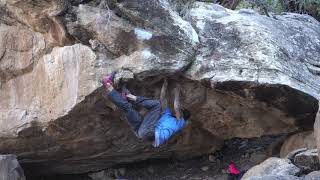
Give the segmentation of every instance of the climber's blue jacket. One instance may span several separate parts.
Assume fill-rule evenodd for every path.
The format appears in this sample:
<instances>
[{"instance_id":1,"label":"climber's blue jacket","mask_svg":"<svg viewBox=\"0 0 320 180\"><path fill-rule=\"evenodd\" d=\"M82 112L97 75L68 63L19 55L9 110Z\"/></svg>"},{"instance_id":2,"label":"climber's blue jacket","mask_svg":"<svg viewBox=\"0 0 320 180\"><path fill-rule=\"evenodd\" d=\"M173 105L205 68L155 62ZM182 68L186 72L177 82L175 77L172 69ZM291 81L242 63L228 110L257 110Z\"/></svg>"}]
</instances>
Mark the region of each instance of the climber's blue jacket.
<instances>
[{"instance_id":1,"label":"climber's blue jacket","mask_svg":"<svg viewBox=\"0 0 320 180\"><path fill-rule=\"evenodd\" d=\"M184 127L186 122L185 121L182 117L182 119L176 119L172 114L169 108L166 108L162 114L162 115L157 124L155 128L155 139L154 146L157 147L166 142L171 136L180 131Z\"/></svg>"}]
</instances>

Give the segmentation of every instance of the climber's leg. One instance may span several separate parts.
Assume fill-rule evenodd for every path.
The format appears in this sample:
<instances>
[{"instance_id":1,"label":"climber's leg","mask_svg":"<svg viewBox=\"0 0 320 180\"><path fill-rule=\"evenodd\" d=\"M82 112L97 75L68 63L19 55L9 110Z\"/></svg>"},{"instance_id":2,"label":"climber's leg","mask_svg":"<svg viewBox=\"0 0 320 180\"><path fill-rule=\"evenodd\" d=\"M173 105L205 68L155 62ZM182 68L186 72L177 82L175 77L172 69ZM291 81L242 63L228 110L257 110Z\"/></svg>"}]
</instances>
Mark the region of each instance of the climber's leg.
<instances>
[{"instance_id":1,"label":"climber's leg","mask_svg":"<svg viewBox=\"0 0 320 180\"><path fill-rule=\"evenodd\" d=\"M132 128L133 128L135 132L137 132L140 126L142 121L142 117L141 116L133 107L131 103L130 103L121 96L116 90L112 89L108 94L109 97L114 104L120 109L124 112L126 119L129 123Z\"/></svg>"},{"instance_id":2,"label":"climber's leg","mask_svg":"<svg viewBox=\"0 0 320 180\"><path fill-rule=\"evenodd\" d=\"M138 131L138 136L143 139L151 141L154 141L154 138L155 128L161 116L161 108L160 101L158 100L153 100L152 103L153 107L145 116L143 122L142 122Z\"/></svg>"},{"instance_id":3,"label":"climber's leg","mask_svg":"<svg viewBox=\"0 0 320 180\"><path fill-rule=\"evenodd\" d=\"M108 93L108 95L112 102L120 109L124 112L126 119L131 127L133 128L135 132L137 132L139 128L142 121L142 118L140 114L133 108L132 104L129 103L126 98L124 98L115 90L113 86L113 82L116 72L112 72L111 74L103 77L102 82L104 85Z\"/></svg>"},{"instance_id":4,"label":"climber's leg","mask_svg":"<svg viewBox=\"0 0 320 180\"><path fill-rule=\"evenodd\" d=\"M137 96L137 98L135 102L134 103L135 105L144 107L145 108L149 110L150 110L156 107L160 104L159 100L152 99L140 96Z\"/></svg>"},{"instance_id":5,"label":"climber's leg","mask_svg":"<svg viewBox=\"0 0 320 180\"><path fill-rule=\"evenodd\" d=\"M144 97L138 97L131 94L127 94L129 95L126 95L126 98L130 100L136 104L144 107L150 110L149 111L145 116L144 119L141 124L137 132L139 137L145 140L154 140L154 135L155 127L157 123L160 118L161 114L161 108L160 101L158 100L149 99Z\"/></svg>"},{"instance_id":6,"label":"climber's leg","mask_svg":"<svg viewBox=\"0 0 320 180\"><path fill-rule=\"evenodd\" d=\"M161 116L163 110L164 111L167 107L167 105L166 92L168 84L167 79L165 79L161 89L160 100L157 100L145 99L142 97L137 98L137 101L143 105L145 107L149 108L150 110L145 116L143 121L138 131L138 134L140 138L152 141L154 141L154 138L155 128Z\"/></svg>"},{"instance_id":7,"label":"climber's leg","mask_svg":"<svg viewBox=\"0 0 320 180\"><path fill-rule=\"evenodd\" d=\"M121 93L123 98L131 100L132 103L137 106L141 106L149 110L153 108L158 105L159 101L157 100L152 99L140 96L136 96L132 94L131 93L126 87L124 84L122 87L122 93Z\"/></svg>"}]
</instances>

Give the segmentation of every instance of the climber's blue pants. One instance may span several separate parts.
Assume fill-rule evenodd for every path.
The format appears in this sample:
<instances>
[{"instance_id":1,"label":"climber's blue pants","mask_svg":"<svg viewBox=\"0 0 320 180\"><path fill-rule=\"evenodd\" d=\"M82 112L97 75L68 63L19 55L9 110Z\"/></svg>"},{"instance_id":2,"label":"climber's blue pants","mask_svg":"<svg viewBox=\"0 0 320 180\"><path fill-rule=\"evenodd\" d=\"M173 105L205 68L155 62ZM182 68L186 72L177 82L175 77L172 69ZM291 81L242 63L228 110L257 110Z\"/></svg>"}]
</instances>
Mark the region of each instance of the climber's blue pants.
<instances>
[{"instance_id":1,"label":"climber's blue pants","mask_svg":"<svg viewBox=\"0 0 320 180\"><path fill-rule=\"evenodd\" d=\"M124 112L126 119L131 127L133 128L136 133L138 137L143 139L153 141L154 139L155 126L160 118L161 114L161 108L160 101L138 96L136 101L132 104L125 99L115 90L112 90L108 95L112 102L120 109ZM138 106L142 106L149 110L147 114L142 118L138 111L136 111L133 105Z\"/></svg>"}]
</instances>

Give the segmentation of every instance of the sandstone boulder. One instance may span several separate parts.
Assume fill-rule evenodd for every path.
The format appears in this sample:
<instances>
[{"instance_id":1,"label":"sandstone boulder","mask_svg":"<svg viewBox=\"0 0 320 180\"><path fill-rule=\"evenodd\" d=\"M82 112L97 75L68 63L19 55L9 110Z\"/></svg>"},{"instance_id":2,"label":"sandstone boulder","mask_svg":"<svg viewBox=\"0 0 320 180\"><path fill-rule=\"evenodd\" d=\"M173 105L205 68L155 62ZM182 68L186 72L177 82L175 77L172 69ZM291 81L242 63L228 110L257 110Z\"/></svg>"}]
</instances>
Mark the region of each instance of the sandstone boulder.
<instances>
[{"instance_id":1,"label":"sandstone boulder","mask_svg":"<svg viewBox=\"0 0 320 180\"><path fill-rule=\"evenodd\" d=\"M27 171L36 174L94 172L118 164L144 160L151 158L187 158L213 152L219 148L223 140L238 137L248 138L292 132L301 129L311 130L318 107L319 78L320 36L320 24L310 16L294 14L279 15L276 19L266 17L253 12L241 11L232 11L211 3L194 2L184 14L180 13L172 6L171 1L163 0L148 1L140 0L104 1L108 5L94 1L66 1L62 0L10 1L0 1L1 16L0 21L0 52L0 152L16 154ZM187 128L159 149L154 149L151 145L137 139L118 111L106 97L106 93L99 82L103 75L114 70L120 71L118 79L125 75L129 87L135 94L158 98L162 77L169 77L169 90L173 89L176 83L180 83L182 87L182 105L191 110L192 118Z\"/></svg>"},{"instance_id":2,"label":"sandstone boulder","mask_svg":"<svg viewBox=\"0 0 320 180\"><path fill-rule=\"evenodd\" d=\"M186 14L185 18L192 23L198 33L200 41L202 45L199 49L199 53L195 58L193 65L186 73L187 78L204 81L217 90L227 92L231 92L245 98L249 98L257 99L264 102L269 105L272 104L283 112L288 112L297 113L303 109L301 105L294 105L296 102L289 102L291 98L287 98L291 91L285 90L287 86L299 89L308 94L313 94L314 97L318 97L318 93L312 90L308 92L297 87L296 85L300 84L298 80L306 76L313 76L317 74L314 70L317 69L317 62L312 56L312 52L306 49L319 49L318 43L305 43L305 49L299 47L291 42L299 42L295 37L290 35L289 31L297 33L302 39L309 38L301 36L301 28L306 26L299 23L299 19L304 22L310 22L310 33L318 40L319 32L312 24L319 25L319 23L313 19L308 20L307 16L298 16L294 14L287 14L280 17L278 21L261 15L257 20L257 14L253 12L239 11L231 11L220 6L200 2L196 2ZM277 130L273 128L268 128L270 124L278 124L276 128L285 127L289 128L291 123L296 124L313 124L314 112L303 117L309 117L310 122L304 121L297 121L293 122L279 112L271 110L267 112L257 112L265 108L263 103L254 105L256 113L260 114L257 121L253 117L245 118L246 123L239 123L243 120L241 117L249 117L246 113L252 114L254 112L250 110L251 105L245 105L247 110L244 110L240 107L235 107L236 102L232 102L230 108L234 114L240 109L238 116L233 116L232 120L225 119L219 127L230 127L237 136L246 136L245 133L249 132L257 135L261 133L270 133ZM288 66L299 67L298 63L308 63L306 71L299 69L294 70ZM214 110L206 113L218 120L218 115ZM215 129L209 121L206 121L205 126L208 130ZM263 127L255 126L250 126L253 121L263 123ZM305 84L316 85L318 80L306 78L311 81ZM281 84L285 85L278 89L276 86ZM314 103L313 112L317 107ZM303 59L307 61L298 61L298 59ZM231 134L224 132L227 136ZM300 107L294 110L293 107ZM259 88L255 84L260 84ZM317 54L320 52L312 51ZM286 29L289 24L290 28ZM291 105L290 107L283 104ZM246 129L247 131L239 130ZM273 91L274 88L278 90Z\"/></svg>"},{"instance_id":3,"label":"sandstone boulder","mask_svg":"<svg viewBox=\"0 0 320 180\"><path fill-rule=\"evenodd\" d=\"M298 177L289 175L285 176L282 176L278 175L280 176L272 175L265 175L267 176L255 177L248 178L251 180L303 180L303 178Z\"/></svg>"},{"instance_id":4,"label":"sandstone boulder","mask_svg":"<svg viewBox=\"0 0 320 180\"><path fill-rule=\"evenodd\" d=\"M305 180L316 180L320 179L320 171L314 171L305 176Z\"/></svg>"},{"instance_id":5,"label":"sandstone boulder","mask_svg":"<svg viewBox=\"0 0 320 180\"><path fill-rule=\"evenodd\" d=\"M122 168L118 169L109 169L101 171L88 174L89 177L93 180L108 180L121 179L125 179L125 174L126 170L125 168Z\"/></svg>"},{"instance_id":6,"label":"sandstone boulder","mask_svg":"<svg viewBox=\"0 0 320 180\"><path fill-rule=\"evenodd\" d=\"M318 150L318 154L320 152L320 105L319 107L319 108L316 115L314 126L314 136L316 141L316 145ZM320 103L319 101L319 106L320 104ZM320 159L320 156L319 157Z\"/></svg>"},{"instance_id":7,"label":"sandstone boulder","mask_svg":"<svg viewBox=\"0 0 320 180\"><path fill-rule=\"evenodd\" d=\"M203 46L199 49L200 53L196 57L193 68L190 68L187 74L192 78L197 79L208 79L212 84L227 81L240 81L273 84L280 84L289 86L298 89L315 97L319 96L318 92L312 90L306 87L317 85L317 79L311 79L305 84L305 88L300 87L299 79L318 75L318 63L315 56L319 55L319 32L317 27L320 23L306 15L299 15L290 13L277 17L278 20L259 15L253 11L232 11L224 8L218 5L213 5L209 3L195 2L188 12L186 13L185 17L195 28L198 33L200 41ZM306 69L303 70L298 68L300 63L306 63ZM304 34L302 28L308 26L308 35ZM298 38L306 40L302 42ZM316 41L312 44L312 38ZM269 95L268 98L273 99Z\"/></svg>"},{"instance_id":8,"label":"sandstone boulder","mask_svg":"<svg viewBox=\"0 0 320 180\"><path fill-rule=\"evenodd\" d=\"M111 61L113 69L125 69L134 73L137 78L143 80L145 77L172 74L179 72L186 68L192 62L192 58L196 52L196 46L199 42L198 35L190 23L182 19L177 12L173 10L167 1L157 1L153 3L141 0L137 1L123 1L120 3L114 3L108 4L116 7L115 8L127 18L122 18L112 11L98 7L94 7L86 5L79 5L79 7L74 7L70 13L77 17L75 21L67 21L66 25L69 32L83 43L88 44L88 39L93 39L101 46L97 50L102 59L116 59ZM85 34L78 32L86 32Z\"/></svg>"},{"instance_id":9,"label":"sandstone boulder","mask_svg":"<svg viewBox=\"0 0 320 180\"><path fill-rule=\"evenodd\" d=\"M3 180L26 180L25 175L24 177L24 172L19 163L17 160L15 155L0 155L0 179Z\"/></svg>"},{"instance_id":10,"label":"sandstone boulder","mask_svg":"<svg viewBox=\"0 0 320 180\"><path fill-rule=\"evenodd\" d=\"M58 46L62 46L73 42L71 37L69 37L65 27L58 16L59 15L65 12L69 5L69 1L61 0L50 0L46 1L40 0L36 0L32 2L21 0L2 0L0 3L1 14L3 18L2 17L2 22L6 23L10 25L15 24L21 25L29 27L34 31L43 34L44 38L48 44L47 45L52 47L57 45Z\"/></svg>"},{"instance_id":11,"label":"sandstone boulder","mask_svg":"<svg viewBox=\"0 0 320 180\"><path fill-rule=\"evenodd\" d=\"M297 149L289 153L285 158L290 160L292 163L294 160L294 158L297 154L302 153L308 150L306 149L308 148L299 148L301 149Z\"/></svg>"},{"instance_id":12,"label":"sandstone boulder","mask_svg":"<svg viewBox=\"0 0 320 180\"><path fill-rule=\"evenodd\" d=\"M97 172L89 174L89 177L94 180L113 180L114 178L114 171L110 170L105 170L103 171Z\"/></svg>"},{"instance_id":13,"label":"sandstone boulder","mask_svg":"<svg viewBox=\"0 0 320 180\"><path fill-rule=\"evenodd\" d=\"M312 149L316 148L315 138L313 132L314 131L306 131L308 132L304 132L296 134L295 134L287 138L283 144L280 151L280 157L282 158L286 157L289 153L297 149L303 148Z\"/></svg>"},{"instance_id":14,"label":"sandstone boulder","mask_svg":"<svg viewBox=\"0 0 320 180\"><path fill-rule=\"evenodd\" d=\"M320 169L320 164L319 162L317 149L312 149L304 152L298 153L300 154L295 155L294 160L294 164L301 169L307 172L316 171Z\"/></svg>"},{"instance_id":15,"label":"sandstone boulder","mask_svg":"<svg viewBox=\"0 0 320 180\"><path fill-rule=\"evenodd\" d=\"M251 178L261 178L268 175L272 175L272 176L276 177L280 176L286 178L286 176L294 176L300 172L300 169L293 164L292 164L290 160L286 159L283 159L272 157L266 160L260 164L253 167L246 172L242 178L244 180L251 180ZM273 177L271 178L270 176L271 180Z\"/></svg>"},{"instance_id":16,"label":"sandstone boulder","mask_svg":"<svg viewBox=\"0 0 320 180\"><path fill-rule=\"evenodd\" d=\"M266 154L262 153L252 153L250 156L250 161L254 163L254 164L258 164L262 162L268 158L268 156Z\"/></svg>"}]
</instances>

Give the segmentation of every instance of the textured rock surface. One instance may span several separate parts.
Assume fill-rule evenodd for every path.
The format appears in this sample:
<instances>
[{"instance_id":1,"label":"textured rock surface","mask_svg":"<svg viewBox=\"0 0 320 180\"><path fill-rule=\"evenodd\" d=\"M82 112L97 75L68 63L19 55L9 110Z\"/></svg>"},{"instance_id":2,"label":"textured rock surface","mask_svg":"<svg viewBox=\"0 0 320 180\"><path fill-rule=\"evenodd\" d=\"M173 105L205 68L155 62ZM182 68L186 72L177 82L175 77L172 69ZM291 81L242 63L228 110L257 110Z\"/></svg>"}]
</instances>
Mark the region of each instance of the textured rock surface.
<instances>
[{"instance_id":1,"label":"textured rock surface","mask_svg":"<svg viewBox=\"0 0 320 180\"><path fill-rule=\"evenodd\" d=\"M193 6L185 16L195 27L201 41L204 47L200 49L200 55L196 57L195 66L189 70L192 78L211 79L211 82L234 81L250 81L259 83L278 84L287 85L317 97L319 96L317 88L310 88L316 86L319 77L315 78L310 78L317 74L318 64L316 57L319 55L319 32L318 30L319 22L307 16L302 16L294 14L288 14L283 16L279 16L277 20L263 16L259 16L254 12L245 10L235 11L230 11L219 6L197 2ZM309 79L301 86L300 80L303 78ZM305 68L300 67L305 64ZM304 29L307 25L308 29Z\"/></svg>"},{"instance_id":2,"label":"textured rock surface","mask_svg":"<svg viewBox=\"0 0 320 180\"><path fill-rule=\"evenodd\" d=\"M67 37L68 35L63 24L57 16L63 13L67 9L68 5L68 1L60 0L49 0L45 1L41 0L36 0L31 2L22 0L1 0L0 4L2 19L1 17L2 22L10 25L15 24L15 25L19 24L29 27L36 32L42 33L47 42L52 46L57 45L63 45L66 43L71 43L72 40Z\"/></svg>"},{"instance_id":3,"label":"textured rock surface","mask_svg":"<svg viewBox=\"0 0 320 180\"><path fill-rule=\"evenodd\" d=\"M305 180L316 180L320 179L320 171L314 171L305 176Z\"/></svg>"},{"instance_id":4,"label":"textured rock surface","mask_svg":"<svg viewBox=\"0 0 320 180\"><path fill-rule=\"evenodd\" d=\"M92 180L108 180L119 179L123 179L125 176L125 170L126 172L125 168L122 168L118 169L110 169L97 172L93 173L90 173L89 176Z\"/></svg>"},{"instance_id":5,"label":"textured rock surface","mask_svg":"<svg viewBox=\"0 0 320 180\"><path fill-rule=\"evenodd\" d=\"M294 160L294 158L297 154L307 151L307 148L299 148L301 149L297 149L289 153L285 158L290 160L292 163Z\"/></svg>"},{"instance_id":6,"label":"textured rock surface","mask_svg":"<svg viewBox=\"0 0 320 180\"><path fill-rule=\"evenodd\" d=\"M306 131L308 132L303 132L295 134L287 138L283 144L280 151L280 156L281 158L285 158L289 153L297 149L303 148L312 149L316 148L315 138L313 132L314 131Z\"/></svg>"},{"instance_id":7,"label":"textured rock surface","mask_svg":"<svg viewBox=\"0 0 320 180\"><path fill-rule=\"evenodd\" d=\"M316 171L320 169L320 164L319 162L317 149L313 149L297 154L294 158L294 164L301 169L307 171L307 172Z\"/></svg>"},{"instance_id":8,"label":"textured rock surface","mask_svg":"<svg viewBox=\"0 0 320 180\"><path fill-rule=\"evenodd\" d=\"M248 179L251 180L303 180L303 178L298 177L289 175L285 176L268 175L267 175L266 176L256 177L252 177Z\"/></svg>"},{"instance_id":9,"label":"textured rock surface","mask_svg":"<svg viewBox=\"0 0 320 180\"><path fill-rule=\"evenodd\" d=\"M19 164L15 155L0 155L0 179L3 180L24 180L27 178L25 178L23 170Z\"/></svg>"},{"instance_id":10,"label":"textured rock surface","mask_svg":"<svg viewBox=\"0 0 320 180\"><path fill-rule=\"evenodd\" d=\"M291 161L287 159L283 159L272 157L270 158L269 158L260 164L253 167L246 172L242 178L244 180L248 180L254 177L262 177L267 175L280 176L293 176L299 173L300 171L300 169L290 162Z\"/></svg>"},{"instance_id":11,"label":"textured rock surface","mask_svg":"<svg viewBox=\"0 0 320 180\"><path fill-rule=\"evenodd\" d=\"M320 31L320 24L309 16L293 14L282 15L274 19L244 10L233 11L208 3L194 3L190 8L179 14L170 2L164 0L158 1L131 0L117 1L88 1L38 0L33 3L29 1L10 1L2 0L0 4L0 43L0 153L16 153L26 169L38 173L79 173L103 169L116 164L148 159L169 157L186 158L214 151L220 147L222 140L237 137L254 137L291 132L301 129L311 129L318 106L317 100L320 87L319 83ZM158 97L162 77L169 76L171 90L175 83L182 83L182 104L193 112L191 122L185 130L166 145L158 149L137 139L107 98L99 81L103 74L113 70L121 70L119 78L125 76L131 89L137 94L152 97Z\"/></svg>"},{"instance_id":12,"label":"textured rock surface","mask_svg":"<svg viewBox=\"0 0 320 180\"><path fill-rule=\"evenodd\" d=\"M95 173L89 174L90 178L92 178L94 180L112 180L113 178L112 179L113 175L113 172L103 171L99 171L101 172L97 172Z\"/></svg>"},{"instance_id":13,"label":"textured rock surface","mask_svg":"<svg viewBox=\"0 0 320 180\"><path fill-rule=\"evenodd\" d=\"M320 106L316 115L314 126L314 134L316 142L316 144L318 151L318 155L320 151ZM319 155L319 159L320 161L320 157Z\"/></svg>"},{"instance_id":14,"label":"textured rock surface","mask_svg":"<svg viewBox=\"0 0 320 180\"><path fill-rule=\"evenodd\" d=\"M192 66L186 73L187 77L198 80L209 81L209 84L219 90L232 91L241 96L249 99L254 98L264 101L284 111L292 113L297 113L303 111L300 105L299 110L294 108L299 106L295 102L289 102L290 90L286 89L286 86L276 87L281 84L303 91L316 97L318 96L318 90L312 90L306 86L313 87L318 83L316 79L306 77L307 76L313 77L315 74L311 69L315 68L316 60L312 54L306 55L310 51L299 47L299 45L293 42L298 42L297 35L303 39L309 37L302 37L301 30L303 26L298 19L304 19L303 24L308 21L312 24L319 25L319 23L306 17L290 14L279 17L278 22L266 17L258 16L254 13L245 11L231 12L218 6L208 5L201 3L195 3L193 7L185 16L195 27L203 46L199 50L200 52ZM260 117L258 121L263 122L264 128L268 123L273 124L288 119L283 117L280 121L275 119L282 116L280 112L270 111L266 114L268 121L263 119L265 117ZM314 49L314 53L318 54L319 44L318 40L316 43L305 42L305 48L310 49ZM310 32L316 39L319 39L319 33L315 26L311 25ZM246 127L247 132L263 132L262 128L256 127L254 128ZM304 82L301 87L299 81L304 77L310 80L309 82ZM243 128L239 125L234 127L231 121L228 125L231 125L236 132L238 127ZM255 84L262 84L265 83L269 85L256 87ZM254 107L259 107L263 109L263 105L257 105ZM212 126L205 124L210 130ZM311 119L314 118L314 112L308 115L313 114ZM299 122L308 123L304 120ZM302 68L302 64L307 65ZM311 59L307 60L308 55ZM304 117L309 116L305 113ZM310 64L313 61L314 65ZM274 88L278 90L273 91Z\"/></svg>"},{"instance_id":15,"label":"textured rock surface","mask_svg":"<svg viewBox=\"0 0 320 180\"><path fill-rule=\"evenodd\" d=\"M0 96L2 100L2 105L4 112L2 116L2 121L0 121L1 133L2 137L12 137L24 132L22 131L36 123L44 123L53 119L56 119L67 114L76 104L84 100L85 96L98 88L98 79L94 77L95 71L93 62L95 62L95 54L91 51L89 47L78 44L73 46L68 46L61 48L54 48L51 53L40 58L36 65L33 67L32 71L24 74L8 81L2 85L2 92ZM36 121L38 119L41 121Z\"/></svg>"}]
</instances>

